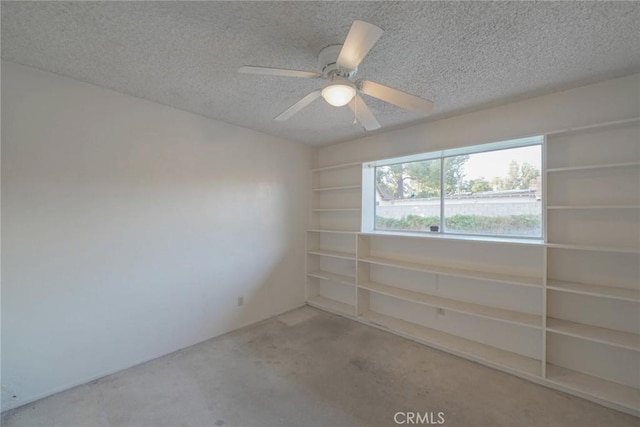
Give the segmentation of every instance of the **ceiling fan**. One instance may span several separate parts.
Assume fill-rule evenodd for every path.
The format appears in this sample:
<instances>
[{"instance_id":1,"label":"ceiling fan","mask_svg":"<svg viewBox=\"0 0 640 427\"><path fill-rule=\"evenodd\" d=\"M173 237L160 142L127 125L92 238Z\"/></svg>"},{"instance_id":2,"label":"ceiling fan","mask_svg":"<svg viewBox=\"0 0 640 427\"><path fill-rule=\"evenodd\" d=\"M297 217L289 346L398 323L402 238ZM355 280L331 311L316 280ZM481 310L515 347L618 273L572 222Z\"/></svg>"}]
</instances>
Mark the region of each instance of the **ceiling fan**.
<instances>
[{"instance_id":1,"label":"ceiling fan","mask_svg":"<svg viewBox=\"0 0 640 427\"><path fill-rule=\"evenodd\" d=\"M277 116L274 120L283 121L288 119L321 96L331 105L339 107L349 104L356 118L366 130L374 130L380 128L379 123L358 93L360 92L405 109L425 115L429 114L433 108L434 102L384 85L363 79L355 80L359 65L383 33L383 29L363 21L354 21L343 45L332 45L325 48L321 51L318 57L321 72L315 72L255 66L242 66L237 70L241 73L319 79L329 80L323 87L308 94L299 101Z\"/></svg>"}]
</instances>

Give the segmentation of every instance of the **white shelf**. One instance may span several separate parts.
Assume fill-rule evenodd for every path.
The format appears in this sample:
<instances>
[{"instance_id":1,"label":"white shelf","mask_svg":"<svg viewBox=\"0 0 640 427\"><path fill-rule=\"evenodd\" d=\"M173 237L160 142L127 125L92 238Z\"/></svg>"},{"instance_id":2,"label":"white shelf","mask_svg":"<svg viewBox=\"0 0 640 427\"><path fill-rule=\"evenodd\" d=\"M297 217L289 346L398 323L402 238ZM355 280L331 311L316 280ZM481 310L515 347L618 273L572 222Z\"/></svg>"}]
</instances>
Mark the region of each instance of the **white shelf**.
<instances>
[{"instance_id":1,"label":"white shelf","mask_svg":"<svg viewBox=\"0 0 640 427\"><path fill-rule=\"evenodd\" d=\"M361 318L371 324L385 328L439 349L476 360L490 366L505 368L530 376L540 376L541 370L541 361L462 338L432 329L377 313L369 311L362 315Z\"/></svg>"},{"instance_id":2,"label":"white shelf","mask_svg":"<svg viewBox=\"0 0 640 427\"><path fill-rule=\"evenodd\" d=\"M312 209L313 212L360 212L360 208L319 208L317 209Z\"/></svg>"},{"instance_id":3,"label":"white shelf","mask_svg":"<svg viewBox=\"0 0 640 427\"><path fill-rule=\"evenodd\" d=\"M640 209L640 205L552 205L547 207L547 209L552 210L580 210L584 209L589 210L595 210L604 209L609 210L632 209Z\"/></svg>"},{"instance_id":4,"label":"white shelf","mask_svg":"<svg viewBox=\"0 0 640 427\"><path fill-rule=\"evenodd\" d=\"M589 125L570 128L565 129L546 132L546 135L573 134L571 133L583 132L587 130L594 130L610 128L628 124L635 123L640 121L640 117L634 117L632 118L605 122Z\"/></svg>"},{"instance_id":5,"label":"white shelf","mask_svg":"<svg viewBox=\"0 0 640 427\"><path fill-rule=\"evenodd\" d=\"M547 318L547 330L556 333L623 348L636 351L640 351L640 335L599 327L553 318Z\"/></svg>"},{"instance_id":6,"label":"white shelf","mask_svg":"<svg viewBox=\"0 0 640 427\"><path fill-rule=\"evenodd\" d=\"M471 315L505 322L533 328L542 328L542 316L508 310L472 303L464 302L442 297L430 295L373 282L369 282L358 286L364 289L396 298L433 307L440 308Z\"/></svg>"},{"instance_id":7,"label":"white shelf","mask_svg":"<svg viewBox=\"0 0 640 427\"><path fill-rule=\"evenodd\" d=\"M325 229L309 229L306 231L311 232L323 233L342 234L357 234L360 232L356 231L335 230Z\"/></svg>"},{"instance_id":8,"label":"white shelf","mask_svg":"<svg viewBox=\"0 0 640 427\"><path fill-rule=\"evenodd\" d=\"M635 302L640 302L640 290L636 290L617 287L613 287L597 285L578 283L554 280L547 280L547 288L551 290L570 293L606 298Z\"/></svg>"},{"instance_id":9,"label":"white shelf","mask_svg":"<svg viewBox=\"0 0 640 427\"><path fill-rule=\"evenodd\" d=\"M446 233L423 231L406 232L400 231L376 231L361 232L362 235L377 237L375 236L404 238L435 239L448 240L464 242L476 242L488 244L494 243L523 245L544 247L544 243L541 239L531 238L505 237L501 237L477 235L469 235Z\"/></svg>"},{"instance_id":10,"label":"white shelf","mask_svg":"<svg viewBox=\"0 0 640 427\"><path fill-rule=\"evenodd\" d=\"M549 168L545 171L550 172L561 172L570 171L589 170L611 168L618 168L636 166L640 166L640 162L624 162L622 163L618 163L604 164L594 165L576 166L553 168Z\"/></svg>"},{"instance_id":11,"label":"white shelf","mask_svg":"<svg viewBox=\"0 0 640 427\"><path fill-rule=\"evenodd\" d=\"M639 417L640 413L640 390L635 388L602 379L564 368L555 365L547 364L546 371L547 380L551 382L582 394L588 396L607 402L611 402Z\"/></svg>"},{"instance_id":12,"label":"white shelf","mask_svg":"<svg viewBox=\"0 0 640 427\"><path fill-rule=\"evenodd\" d=\"M338 169L357 166L362 166L362 162L352 162L350 163L340 164L312 169L312 172L320 172Z\"/></svg>"},{"instance_id":13,"label":"white shelf","mask_svg":"<svg viewBox=\"0 0 640 427\"><path fill-rule=\"evenodd\" d=\"M355 278L353 277L340 274L323 271L315 271L307 274L307 276L313 277L325 280L328 280L348 285L355 285Z\"/></svg>"},{"instance_id":14,"label":"white shelf","mask_svg":"<svg viewBox=\"0 0 640 427\"><path fill-rule=\"evenodd\" d=\"M310 305L333 312L339 314L345 314L349 316L355 316L356 309L354 305L348 304L338 301L321 296L314 296L316 297L309 298L307 302Z\"/></svg>"},{"instance_id":15,"label":"white shelf","mask_svg":"<svg viewBox=\"0 0 640 427\"><path fill-rule=\"evenodd\" d=\"M349 186L343 186L327 187L315 188L311 190L313 191L331 191L352 190L359 189L362 187L359 185L351 185Z\"/></svg>"},{"instance_id":16,"label":"white shelf","mask_svg":"<svg viewBox=\"0 0 640 427\"><path fill-rule=\"evenodd\" d=\"M411 270L420 271L449 276L491 281L524 286L542 287L542 280L538 278L510 275L495 273L490 273L445 267L387 259L376 257L362 257L358 260L366 263L395 267Z\"/></svg>"},{"instance_id":17,"label":"white shelf","mask_svg":"<svg viewBox=\"0 0 640 427\"><path fill-rule=\"evenodd\" d=\"M315 249L313 250L308 250L307 253L309 254L329 257L345 259L350 260L355 260L355 254L347 252L344 252L328 250Z\"/></svg>"},{"instance_id":18,"label":"white shelf","mask_svg":"<svg viewBox=\"0 0 640 427\"><path fill-rule=\"evenodd\" d=\"M547 247L552 248L567 249L571 249L587 251L609 252L618 253L625 253L640 254L640 248L620 248L600 246L584 245L571 244L555 243L547 243Z\"/></svg>"}]
</instances>

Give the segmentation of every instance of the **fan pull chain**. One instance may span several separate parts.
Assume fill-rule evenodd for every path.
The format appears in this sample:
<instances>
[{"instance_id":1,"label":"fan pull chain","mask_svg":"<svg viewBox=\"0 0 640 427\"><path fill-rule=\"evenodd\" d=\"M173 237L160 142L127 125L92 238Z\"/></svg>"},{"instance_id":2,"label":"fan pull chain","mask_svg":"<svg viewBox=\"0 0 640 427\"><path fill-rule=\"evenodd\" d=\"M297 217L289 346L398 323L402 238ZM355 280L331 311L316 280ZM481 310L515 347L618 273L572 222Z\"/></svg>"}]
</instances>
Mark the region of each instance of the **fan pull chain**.
<instances>
[{"instance_id":1,"label":"fan pull chain","mask_svg":"<svg viewBox=\"0 0 640 427\"><path fill-rule=\"evenodd\" d=\"M354 103L353 107L354 117L353 121L353 125L357 125L357 115L356 111L357 105L355 95L352 100L353 104Z\"/></svg>"}]
</instances>

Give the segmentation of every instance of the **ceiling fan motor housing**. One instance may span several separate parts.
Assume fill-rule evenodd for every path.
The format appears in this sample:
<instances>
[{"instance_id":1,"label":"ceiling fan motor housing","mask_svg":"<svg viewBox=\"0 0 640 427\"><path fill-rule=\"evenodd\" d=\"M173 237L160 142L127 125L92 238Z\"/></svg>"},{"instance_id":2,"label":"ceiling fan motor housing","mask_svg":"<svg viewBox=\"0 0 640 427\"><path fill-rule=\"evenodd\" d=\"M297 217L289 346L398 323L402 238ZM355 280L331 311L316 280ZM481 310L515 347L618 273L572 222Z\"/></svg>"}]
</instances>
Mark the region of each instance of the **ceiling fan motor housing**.
<instances>
[{"instance_id":1,"label":"ceiling fan motor housing","mask_svg":"<svg viewBox=\"0 0 640 427\"><path fill-rule=\"evenodd\" d=\"M318 57L319 68L324 78L331 78L335 76L343 77L349 79L357 72L357 68L353 70L345 70L338 67L336 63L342 48L342 43L325 47L319 54Z\"/></svg>"}]
</instances>

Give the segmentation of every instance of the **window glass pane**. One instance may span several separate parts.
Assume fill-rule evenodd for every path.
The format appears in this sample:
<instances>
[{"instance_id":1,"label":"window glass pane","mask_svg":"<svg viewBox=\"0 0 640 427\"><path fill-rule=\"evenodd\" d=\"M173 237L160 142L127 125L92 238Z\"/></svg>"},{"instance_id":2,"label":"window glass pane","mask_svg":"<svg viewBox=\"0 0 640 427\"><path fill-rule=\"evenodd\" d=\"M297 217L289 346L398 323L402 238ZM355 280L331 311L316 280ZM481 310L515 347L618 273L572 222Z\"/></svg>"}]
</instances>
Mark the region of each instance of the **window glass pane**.
<instances>
[{"instance_id":1,"label":"window glass pane","mask_svg":"<svg viewBox=\"0 0 640 427\"><path fill-rule=\"evenodd\" d=\"M529 146L446 158L444 164L446 193L444 199L445 232L455 233L512 236L542 237L542 224L541 145Z\"/></svg>"},{"instance_id":2,"label":"window glass pane","mask_svg":"<svg viewBox=\"0 0 640 427\"><path fill-rule=\"evenodd\" d=\"M376 212L375 229L382 230L429 231L431 227L440 227L441 184L440 159L422 161L375 167L376 189Z\"/></svg>"}]
</instances>

